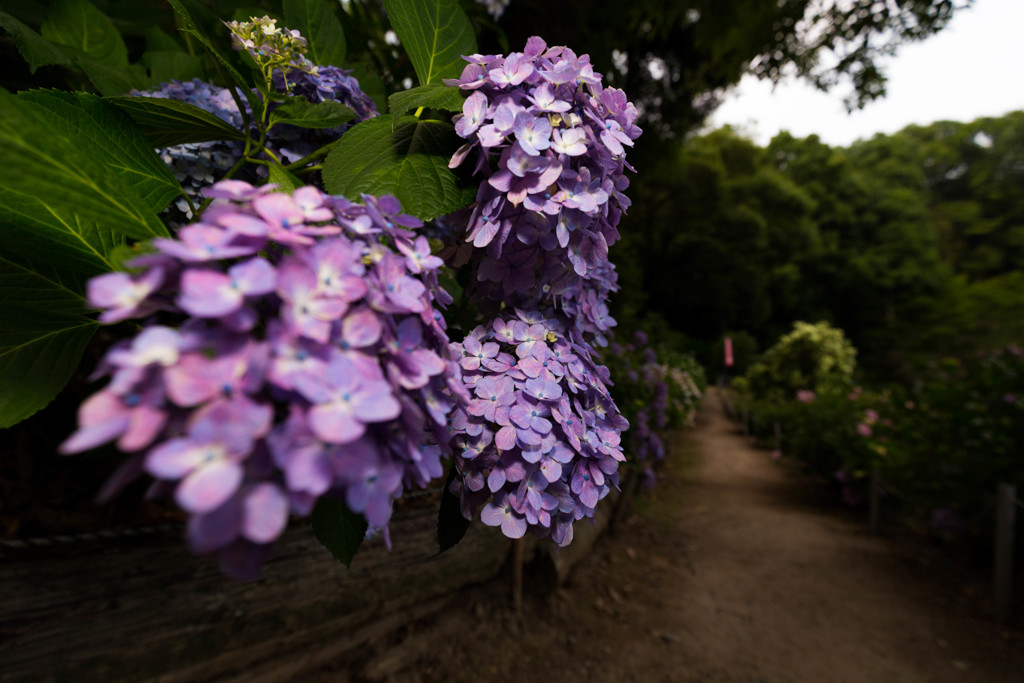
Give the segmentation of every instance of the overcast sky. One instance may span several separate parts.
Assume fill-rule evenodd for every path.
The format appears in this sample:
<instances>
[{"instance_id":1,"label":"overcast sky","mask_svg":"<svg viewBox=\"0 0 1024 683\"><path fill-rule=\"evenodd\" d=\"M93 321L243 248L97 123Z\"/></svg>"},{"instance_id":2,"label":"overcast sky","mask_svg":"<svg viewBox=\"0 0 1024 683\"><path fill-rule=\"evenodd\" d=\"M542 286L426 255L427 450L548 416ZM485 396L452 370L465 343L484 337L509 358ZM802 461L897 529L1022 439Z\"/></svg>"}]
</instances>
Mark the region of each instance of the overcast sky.
<instances>
[{"instance_id":1,"label":"overcast sky","mask_svg":"<svg viewBox=\"0 0 1024 683\"><path fill-rule=\"evenodd\" d=\"M912 123L927 124L937 120L967 121L984 116L998 116L1024 107L1024 0L977 0L971 8L959 12L947 28L922 42L905 45L887 64L887 96L848 116L842 104L843 92L822 93L797 80L780 83L773 92L771 84L746 76L710 119L711 128L730 123L763 145L782 129L802 138L815 133L826 143L845 146L859 138L867 138L877 132L892 133Z\"/></svg>"}]
</instances>

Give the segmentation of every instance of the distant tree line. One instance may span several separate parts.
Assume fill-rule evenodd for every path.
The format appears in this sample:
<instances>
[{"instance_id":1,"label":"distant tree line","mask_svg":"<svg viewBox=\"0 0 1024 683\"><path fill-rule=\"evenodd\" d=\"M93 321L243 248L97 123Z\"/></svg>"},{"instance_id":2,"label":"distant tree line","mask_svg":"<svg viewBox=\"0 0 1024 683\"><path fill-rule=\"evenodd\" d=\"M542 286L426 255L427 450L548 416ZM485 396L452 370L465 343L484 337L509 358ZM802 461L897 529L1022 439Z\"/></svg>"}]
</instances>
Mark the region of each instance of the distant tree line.
<instances>
[{"instance_id":1,"label":"distant tree line","mask_svg":"<svg viewBox=\"0 0 1024 683\"><path fill-rule=\"evenodd\" d=\"M859 351L862 369L885 376L908 370L912 360L991 347L1024 339L1024 111L1001 117L909 127L893 135L879 135L844 148L828 146L815 136L800 139L783 132L762 148L728 127L693 139L645 168L635 185L634 204L622 226L623 244L617 248L623 288L615 302L619 318L662 324L687 335L714 362L713 346L728 331L764 349L799 320L827 320L844 330Z\"/></svg>"}]
</instances>

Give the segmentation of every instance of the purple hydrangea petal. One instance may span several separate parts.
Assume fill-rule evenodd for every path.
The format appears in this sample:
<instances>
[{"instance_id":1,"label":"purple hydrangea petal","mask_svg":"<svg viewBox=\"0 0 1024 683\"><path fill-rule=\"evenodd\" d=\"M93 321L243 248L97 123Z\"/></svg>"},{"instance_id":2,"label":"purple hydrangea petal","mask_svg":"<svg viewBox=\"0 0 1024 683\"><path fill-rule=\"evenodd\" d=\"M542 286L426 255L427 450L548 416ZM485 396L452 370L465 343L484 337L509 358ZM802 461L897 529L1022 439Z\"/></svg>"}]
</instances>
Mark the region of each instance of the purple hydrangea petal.
<instances>
[{"instance_id":1,"label":"purple hydrangea petal","mask_svg":"<svg viewBox=\"0 0 1024 683\"><path fill-rule=\"evenodd\" d=\"M318 438L330 443L341 444L346 444L357 440L366 432L366 427L364 423L357 419L350 410L336 404L322 404L311 407L309 414L309 423Z\"/></svg>"},{"instance_id":2,"label":"purple hydrangea petal","mask_svg":"<svg viewBox=\"0 0 1024 683\"><path fill-rule=\"evenodd\" d=\"M209 512L224 503L238 488L242 480L243 474L241 466L233 461L221 460L198 468L181 481L175 492L175 499L184 510L194 513Z\"/></svg>"},{"instance_id":3,"label":"purple hydrangea petal","mask_svg":"<svg viewBox=\"0 0 1024 683\"><path fill-rule=\"evenodd\" d=\"M241 532L244 537L256 543L268 543L279 537L287 524L289 504L288 499L277 485L270 483L264 483L256 486L246 494L244 504L244 514Z\"/></svg>"}]
</instances>

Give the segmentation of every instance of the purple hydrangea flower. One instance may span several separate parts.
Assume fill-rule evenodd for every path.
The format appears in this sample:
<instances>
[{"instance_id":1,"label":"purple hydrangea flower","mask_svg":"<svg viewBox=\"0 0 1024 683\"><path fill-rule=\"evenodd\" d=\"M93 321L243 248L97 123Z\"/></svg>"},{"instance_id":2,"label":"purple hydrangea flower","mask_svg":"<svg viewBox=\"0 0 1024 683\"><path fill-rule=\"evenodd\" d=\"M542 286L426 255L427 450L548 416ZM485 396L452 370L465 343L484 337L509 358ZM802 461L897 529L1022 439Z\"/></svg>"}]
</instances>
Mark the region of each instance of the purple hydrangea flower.
<instances>
[{"instance_id":1,"label":"purple hydrangea flower","mask_svg":"<svg viewBox=\"0 0 1024 683\"><path fill-rule=\"evenodd\" d=\"M453 489L461 496L463 513L469 518L482 504L481 519L487 525L500 526L505 535L518 539L528 530L564 545L572 540L572 522L593 515L595 506L618 482L617 468L622 459L620 432L629 425L618 412L602 380L603 370L591 361L592 351L588 345L567 340L564 328L553 318L531 311L519 311L515 317L504 316L474 330L461 344L452 344L452 357L461 360L465 385L475 396L467 406L455 408L451 425L458 483ZM566 365L572 365L580 379L573 385ZM486 362L504 357L509 360L503 364ZM490 501L480 495L483 490L493 494Z\"/></svg>"},{"instance_id":2,"label":"purple hydrangea flower","mask_svg":"<svg viewBox=\"0 0 1024 683\"><path fill-rule=\"evenodd\" d=\"M563 47L548 47L540 38L532 37L523 52L506 55L471 55L461 77L447 83L471 92L455 121L457 133L468 141L450 161L453 168L473 157L475 173L483 178L463 239L475 246L473 295L481 299L510 300L522 308L555 308L572 322L568 330L571 339L602 344L615 321L608 315L605 299L617 286L614 268L607 260L608 248L618 240L617 222L630 203L622 191L627 187L625 151L641 133L636 124L637 110L621 91L603 87L588 58Z\"/></svg>"},{"instance_id":3,"label":"purple hydrangea flower","mask_svg":"<svg viewBox=\"0 0 1024 683\"><path fill-rule=\"evenodd\" d=\"M178 239L160 239L155 252L132 261L139 274L111 273L89 282L89 300L107 321L148 316L135 338L117 344L107 353L97 374L110 377L110 383L81 405L78 430L62 444L62 453L80 452L114 440L121 449L135 454L116 484L143 470L170 485L177 503L190 515L187 537L194 552L220 554L223 569L232 575L253 576L291 514L308 515L319 495L340 496L374 528L387 528L394 499L440 475L449 435L439 431L457 407L465 408L469 400L458 363L447 360L449 341L442 326L425 322L436 317L437 270L442 264L412 232L420 222L403 214L396 199L365 197L362 205L306 187L291 194L269 194L237 180L210 187L213 202L200 223L183 228Z\"/></svg>"}]
</instances>

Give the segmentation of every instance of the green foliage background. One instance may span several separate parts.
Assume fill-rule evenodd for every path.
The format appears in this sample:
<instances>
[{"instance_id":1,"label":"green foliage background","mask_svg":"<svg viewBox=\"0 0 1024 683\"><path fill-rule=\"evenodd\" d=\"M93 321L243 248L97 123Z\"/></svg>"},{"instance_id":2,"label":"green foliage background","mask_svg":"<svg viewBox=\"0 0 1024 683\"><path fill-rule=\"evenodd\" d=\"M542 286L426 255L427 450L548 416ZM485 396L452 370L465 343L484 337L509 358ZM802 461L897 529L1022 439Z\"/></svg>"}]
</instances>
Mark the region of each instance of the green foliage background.
<instances>
[{"instance_id":1,"label":"green foliage background","mask_svg":"<svg viewBox=\"0 0 1024 683\"><path fill-rule=\"evenodd\" d=\"M1015 342L1024 336L1024 111L966 123L940 122L858 142L847 148L830 147L814 136L802 140L783 132L762 148L727 127L698 137L657 161L634 186L634 204L622 225L623 245L618 254L623 291L614 301L618 319L639 320L656 316L693 339L705 366L720 365L721 338L727 331L751 334L762 348L768 348L798 320L826 320L843 331L860 353L860 368L867 377L912 379L917 367L936 357Z\"/></svg>"}]
</instances>

